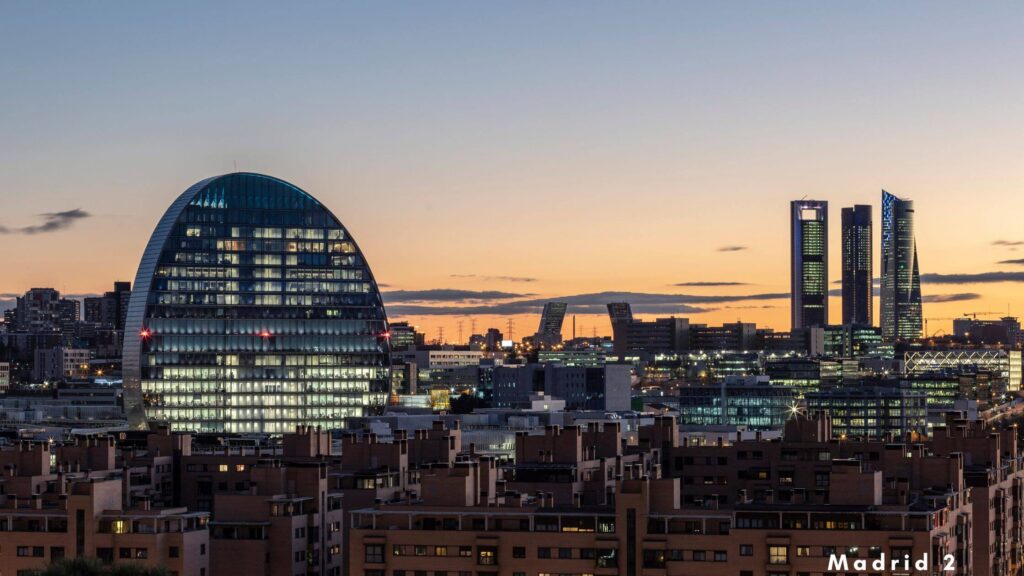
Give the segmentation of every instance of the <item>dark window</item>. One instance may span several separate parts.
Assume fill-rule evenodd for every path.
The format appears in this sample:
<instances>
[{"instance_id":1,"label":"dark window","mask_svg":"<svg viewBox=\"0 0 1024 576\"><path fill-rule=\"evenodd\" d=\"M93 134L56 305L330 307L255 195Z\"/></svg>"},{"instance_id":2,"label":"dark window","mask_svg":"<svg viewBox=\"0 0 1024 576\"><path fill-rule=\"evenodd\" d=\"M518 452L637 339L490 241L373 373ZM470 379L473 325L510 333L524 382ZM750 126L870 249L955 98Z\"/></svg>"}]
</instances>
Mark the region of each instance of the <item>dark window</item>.
<instances>
[{"instance_id":1,"label":"dark window","mask_svg":"<svg viewBox=\"0 0 1024 576\"><path fill-rule=\"evenodd\" d=\"M384 546L379 544L366 544L364 550L364 561L367 563L384 563Z\"/></svg>"}]
</instances>

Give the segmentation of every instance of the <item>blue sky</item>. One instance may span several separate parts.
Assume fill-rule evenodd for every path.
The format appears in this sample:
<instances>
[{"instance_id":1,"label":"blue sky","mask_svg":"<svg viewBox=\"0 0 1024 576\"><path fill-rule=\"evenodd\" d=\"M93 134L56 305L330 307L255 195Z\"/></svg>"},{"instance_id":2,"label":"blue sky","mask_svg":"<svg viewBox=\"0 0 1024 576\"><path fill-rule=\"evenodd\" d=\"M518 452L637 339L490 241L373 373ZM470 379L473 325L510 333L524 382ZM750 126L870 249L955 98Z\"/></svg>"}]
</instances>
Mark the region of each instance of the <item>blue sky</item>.
<instances>
[{"instance_id":1,"label":"blue sky","mask_svg":"<svg viewBox=\"0 0 1024 576\"><path fill-rule=\"evenodd\" d=\"M0 227L37 225L40 214L79 209L93 215L53 234L0 236L0 293L18 293L33 285L51 285L75 293L102 291L116 278L131 279L148 234L172 198L195 180L238 169L270 173L296 183L325 202L356 235L379 279L397 289L507 290L520 285L507 277L529 277L531 299L616 291L744 295L788 291L787 201L807 195L832 202L833 251L838 250L839 207L855 203L875 204L882 186L918 202L922 272L969 274L1006 270L1015 248L991 242L1024 240L1017 225L1021 211L1024 41L1024 4L928 2L744 2L270 3L5 2L0 8ZM975 294L974 308L1003 310L1018 298L1015 281L931 288L932 294ZM786 327L787 305L743 309L743 319ZM674 283L732 281L748 286L678 289ZM960 313L960 303L935 305L925 314L944 318ZM736 320L737 309L715 308L702 321ZM727 244L748 248L731 254L716 251Z\"/></svg>"}]
</instances>

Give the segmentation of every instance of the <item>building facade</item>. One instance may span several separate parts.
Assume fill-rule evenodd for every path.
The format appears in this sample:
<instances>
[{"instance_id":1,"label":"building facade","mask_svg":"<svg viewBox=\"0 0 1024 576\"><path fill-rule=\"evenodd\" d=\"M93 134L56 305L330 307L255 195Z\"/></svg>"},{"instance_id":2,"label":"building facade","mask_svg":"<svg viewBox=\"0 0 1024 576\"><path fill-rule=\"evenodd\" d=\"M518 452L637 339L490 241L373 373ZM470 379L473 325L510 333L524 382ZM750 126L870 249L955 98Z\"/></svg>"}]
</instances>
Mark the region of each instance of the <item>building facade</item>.
<instances>
[{"instance_id":1,"label":"building facade","mask_svg":"<svg viewBox=\"0 0 1024 576\"><path fill-rule=\"evenodd\" d=\"M385 311L368 263L346 228L327 208L307 193L282 180L257 174L234 173L201 181L184 192L161 218L148 244L137 273L127 315L123 363L126 412L133 427L143 427L147 419L167 421L180 430L283 433L302 423L341 428L348 419L371 413L385 405L389 384L390 351Z\"/></svg>"},{"instance_id":2,"label":"building facade","mask_svg":"<svg viewBox=\"0 0 1024 576\"><path fill-rule=\"evenodd\" d=\"M873 307L872 216L870 204L842 208L841 250L842 250L842 323L871 326L873 322Z\"/></svg>"},{"instance_id":3,"label":"building facade","mask_svg":"<svg viewBox=\"0 0 1024 576\"><path fill-rule=\"evenodd\" d=\"M562 327L567 309L567 303L563 302L549 302L544 305L541 316L537 332L534 337L535 344L539 347L550 347L562 342Z\"/></svg>"},{"instance_id":4,"label":"building facade","mask_svg":"<svg viewBox=\"0 0 1024 576\"><path fill-rule=\"evenodd\" d=\"M791 288L792 328L797 329L828 324L828 206L827 201L805 200L791 201Z\"/></svg>"},{"instance_id":5,"label":"building facade","mask_svg":"<svg viewBox=\"0 0 1024 576\"><path fill-rule=\"evenodd\" d=\"M914 206L911 200L902 199L882 190L881 283L880 301L881 309L880 323L885 341L910 340L921 337L923 318L919 268L914 227Z\"/></svg>"}]
</instances>

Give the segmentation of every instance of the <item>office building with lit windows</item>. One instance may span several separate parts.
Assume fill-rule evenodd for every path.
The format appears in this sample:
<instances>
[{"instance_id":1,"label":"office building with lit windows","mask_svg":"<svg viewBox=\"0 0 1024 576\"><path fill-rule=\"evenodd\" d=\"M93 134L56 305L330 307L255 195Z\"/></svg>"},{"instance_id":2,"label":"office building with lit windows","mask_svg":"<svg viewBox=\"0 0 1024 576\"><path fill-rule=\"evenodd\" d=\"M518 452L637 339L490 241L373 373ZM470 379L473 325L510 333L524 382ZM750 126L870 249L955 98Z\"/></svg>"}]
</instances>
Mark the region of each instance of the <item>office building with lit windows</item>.
<instances>
[{"instance_id":1,"label":"office building with lit windows","mask_svg":"<svg viewBox=\"0 0 1024 576\"><path fill-rule=\"evenodd\" d=\"M797 329L828 324L828 206L827 201L805 200L791 201L791 286L792 328Z\"/></svg>"},{"instance_id":2,"label":"office building with lit windows","mask_svg":"<svg viewBox=\"0 0 1024 576\"><path fill-rule=\"evenodd\" d=\"M568 305L564 302L549 302L544 305L541 316L537 332L534 336L534 343L539 347L551 347L561 343L562 339L561 331Z\"/></svg>"},{"instance_id":3,"label":"office building with lit windows","mask_svg":"<svg viewBox=\"0 0 1024 576\"><path fill-rule=\"evenodd\" d=\"M278 434L294 430L298 424L318 425L328 429L345 427L348 420L372 413L385 405L389 386L390 349L385 312L378 288L366 260L344 225L320 202L294 185L272 177L248 173L235 173L202 180L181 194L159 221L142 257L128 308L123 361L126 412L132 427L142 428L147 420L166 421L178 430Z\"/></svg>"},{"instance_id":4,"label":"office building with lit windows","mask_svg":"<svg viewBox=\"0 0 1024 576\"><path fill-rule=\"evenodd\" d=\"M679 424L685 426L718 426L743 427L749 430L779 430L793 414L792 410L796 403L794 388L772 384L766 376L749 376L745 377L730 377L713 384L682 386L678 389Z\"/></svg>"},{"instance_id":5,"label":"office building with lit windows","mask_svg":"<svg viewBox=\"0 0 1024 576\"><path fill-rule=\"evenodd\" d=\"M919 268L914 230L914 201L899 198L883 189L882 194L882 207L880 321L883 337L886 341L909 340L919 338L922 333L922 305Z\"/></svg>"},{"instance_id":6,"label":"office building with lit windows","mask_svg":"<svg viewBox=\"0 0 1024 576\"><path fill-rule=\"evenodd\" d=\"M908 432L925 433L927 423L927 397L925 393L900 388L863 386L859 387L843 387L809 393L804 396L807 413L827 412L831 420L831 427L836 437L851 437L880 440L904 438Z\"/></svg>"},{"instance_id":7,"label":"office building with lit windows","mask_svg":"<svg viewBox=\"0 0 1024 576\"><path fill-rule=\"evenodd\" d=\"M873 305L872 218L871 205L856 205L842 208L841 248L842 252L842 323L871 326L873 321Z\"/></svg>"}]
</instances>

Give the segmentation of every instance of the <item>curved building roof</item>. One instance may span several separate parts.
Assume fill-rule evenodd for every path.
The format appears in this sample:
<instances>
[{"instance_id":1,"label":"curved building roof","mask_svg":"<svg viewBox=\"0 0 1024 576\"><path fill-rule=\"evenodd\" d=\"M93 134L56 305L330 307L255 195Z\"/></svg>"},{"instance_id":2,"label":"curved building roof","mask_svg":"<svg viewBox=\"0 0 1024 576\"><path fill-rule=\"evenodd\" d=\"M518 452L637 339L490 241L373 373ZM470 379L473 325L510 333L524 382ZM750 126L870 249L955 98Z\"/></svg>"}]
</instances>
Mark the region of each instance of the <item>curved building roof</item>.
<instances>
[{"instance_id":1,"label":"curved building roof","mask_svg":"<svg viewBox=\"0 0 1024 576\"><path fill-rule=\"evenodd\" d=\"M389 361L386 316L378 287L362 253L338 218L311 195L283 180L255 173L233 173L201 180L183 192L162 215L141 258L127 313L123 352L125 407L131 426L143 428L149 419L166 420L180 430L284 433L300 423L342 426L346 419L383 405L387 393Z\"/></svg>"}]
</instances>

